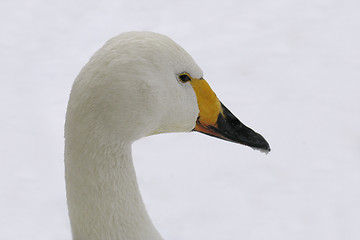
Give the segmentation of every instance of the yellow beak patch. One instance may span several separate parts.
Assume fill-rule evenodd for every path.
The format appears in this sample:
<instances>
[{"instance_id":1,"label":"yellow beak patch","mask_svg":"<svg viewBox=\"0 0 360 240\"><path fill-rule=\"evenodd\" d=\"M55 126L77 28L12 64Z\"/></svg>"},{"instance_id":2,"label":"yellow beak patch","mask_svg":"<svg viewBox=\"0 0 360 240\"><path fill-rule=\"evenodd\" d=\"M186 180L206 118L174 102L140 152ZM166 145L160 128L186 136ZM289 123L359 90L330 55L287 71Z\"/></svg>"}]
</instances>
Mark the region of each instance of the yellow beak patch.
<instances>
[{"instance_id":1,"label":"yellow beak patch","mask_svg":"<svg viewBox=\"0 0 360 240\"><path fill-rule=\"evenodd\" d=\"M191 82L190 82L195 92L199 109L199 116L198 121L204 126L215 126L219 115L222 111L221 105L216 95L210 87L208 83L203 79L199 79L193 78ZM195 131L197 126L196 125Z\"/></svg>"}]
</instances>

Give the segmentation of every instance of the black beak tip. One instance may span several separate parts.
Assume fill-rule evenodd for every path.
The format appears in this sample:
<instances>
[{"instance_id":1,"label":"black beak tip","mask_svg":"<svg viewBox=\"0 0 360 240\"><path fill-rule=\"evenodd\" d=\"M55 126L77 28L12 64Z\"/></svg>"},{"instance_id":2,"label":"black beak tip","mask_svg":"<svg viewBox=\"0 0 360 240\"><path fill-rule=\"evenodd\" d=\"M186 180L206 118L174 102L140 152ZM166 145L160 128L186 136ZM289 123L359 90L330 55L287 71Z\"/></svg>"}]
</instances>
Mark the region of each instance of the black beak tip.
<instances>
[{"instance_id":1,"label":"black beak tip","mask_svg":"<svg viewBox=\"0 0 360 240\"><path fill-rule=\"evenodd\" d=\"M268 154L271 150L270 146L267 141L263 138L263 140L259 145L251 147L255 150L259 150L261 152Z\"/></svg>"},{"instance_id":2,"label":"black beak tip","mask_svg":"<svg viewBox=\"0 0 360 240\"><path fill-rule=\"evenodd\" d=\"M221 133L228 139L231 141L245 145L265 153L269 153L271 150L269 144L262 135L256 132L242 123L221 103L221 104L223 110L223 114L224 115L220 114L217 121L218 127L217 131Z\"/></svg>"},{"instance_id":3,"label":"black beak tip","mask_svg":"<svg viewBox=\"0 0 360 240\"><path fill-rule=\"evenodd\" d=\"M242 133L240 136L238 143L240 143L250 147L254 149L254 150L258 150L267 154L268 153L271 151L270 145L269 144L265 139L263 136L256 132L251 129L244 126L246 130L247 131L242 132Z\"/></svg>"}]
</instances>

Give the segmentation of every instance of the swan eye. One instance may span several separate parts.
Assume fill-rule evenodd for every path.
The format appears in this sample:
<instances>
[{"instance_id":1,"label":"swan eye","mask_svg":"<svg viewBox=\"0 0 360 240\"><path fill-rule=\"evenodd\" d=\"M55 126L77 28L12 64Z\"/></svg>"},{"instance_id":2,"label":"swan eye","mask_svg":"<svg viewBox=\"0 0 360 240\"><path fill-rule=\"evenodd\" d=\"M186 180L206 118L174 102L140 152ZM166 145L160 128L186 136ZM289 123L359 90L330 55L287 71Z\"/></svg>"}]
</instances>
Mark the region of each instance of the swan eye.
<instances>
[{"instance_id":1,"label":"swan eye","mask_svg":"<svg viewBox=\"0 0 360 240\"><path fill-rule=\"evenodd\" d=\"M179 80L184 83L190 81L191 81L191 77L186 73L181 74L179 76Z\"/></svg>"}]
</instances>

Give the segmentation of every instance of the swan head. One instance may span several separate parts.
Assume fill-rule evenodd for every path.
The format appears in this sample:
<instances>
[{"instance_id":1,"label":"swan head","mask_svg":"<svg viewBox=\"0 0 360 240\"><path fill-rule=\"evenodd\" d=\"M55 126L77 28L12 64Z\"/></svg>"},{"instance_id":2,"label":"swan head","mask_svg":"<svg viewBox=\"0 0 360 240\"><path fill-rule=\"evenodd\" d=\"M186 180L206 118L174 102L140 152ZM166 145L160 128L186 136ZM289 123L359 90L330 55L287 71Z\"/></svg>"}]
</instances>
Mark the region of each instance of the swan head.
<instances>
[{"instance_id":1,"label":"swan head","mask_svg":"<svg viewBox=\"0 0 360 240\"><path fill-rule=\"evenodd\" d=\"M269 145L263 137L240 122L219 100L203 77L203 72L188 53L171 39L163 35L149 32L127 32L111 39L101 48L94 55L81 71L74 83L70 97L67 118L67 123L73 120L82 122L73 130L91 132L98 137L104 136L109 139L120 139L132 142L142 137L160 133L197 131L226 140L246 145L264 151L270 151Z\"/></svg>"}]
</instances>

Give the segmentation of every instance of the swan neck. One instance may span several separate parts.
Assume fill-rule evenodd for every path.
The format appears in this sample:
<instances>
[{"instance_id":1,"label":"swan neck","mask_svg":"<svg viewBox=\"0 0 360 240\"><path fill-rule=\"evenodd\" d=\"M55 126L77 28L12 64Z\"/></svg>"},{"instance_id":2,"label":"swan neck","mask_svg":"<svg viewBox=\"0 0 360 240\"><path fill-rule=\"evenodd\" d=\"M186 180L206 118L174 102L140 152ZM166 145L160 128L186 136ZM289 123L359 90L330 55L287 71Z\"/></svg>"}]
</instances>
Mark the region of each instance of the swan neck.
<instances>
[{"instance_id":1,"label":"swan neck","mask_svg":"<svg viewBox=\"0 0 360 240\"><path fill-rule=\"evenodd\" d=\"M76 141L71 144L65 144L65 165L66 185L69 213L73 236L73 240L96 240L120 240L161 239L160 235L154 227L146 211L139 191L132 159L131 154L131 144L118 143L104 144L93 143L86 146L79 146Z\"/></svg>"}]
</instances>

